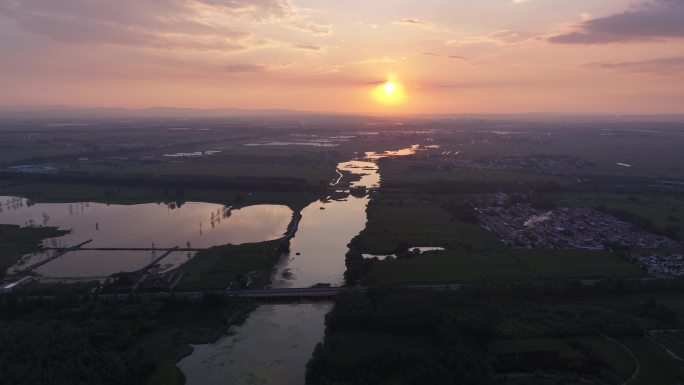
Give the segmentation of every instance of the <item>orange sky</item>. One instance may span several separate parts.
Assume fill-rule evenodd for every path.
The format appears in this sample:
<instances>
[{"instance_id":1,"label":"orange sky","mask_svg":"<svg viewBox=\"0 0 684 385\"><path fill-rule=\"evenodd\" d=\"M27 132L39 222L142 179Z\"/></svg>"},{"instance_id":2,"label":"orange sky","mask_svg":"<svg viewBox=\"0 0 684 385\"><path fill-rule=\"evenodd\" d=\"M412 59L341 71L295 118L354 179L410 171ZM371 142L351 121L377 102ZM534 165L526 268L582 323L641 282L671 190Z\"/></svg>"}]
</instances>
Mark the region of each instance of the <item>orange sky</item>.
<instances>
[{"instance_id":1,"label":"orange sky","mask_svg":"<svg viewBox=\"0 0 684 385\"><path fill-rule=\"evenodd\" d=\"M64 105L110 107L145 107L156 106L199 107L282 108L295 110L382 113L553 112L574 113L684 113L684 0L423 0L419 1L359 0L3 0L0 4L0 105ZM371 91L391 75L404 91L402 103L382 104Z\"/></svg>"}]
</instances>

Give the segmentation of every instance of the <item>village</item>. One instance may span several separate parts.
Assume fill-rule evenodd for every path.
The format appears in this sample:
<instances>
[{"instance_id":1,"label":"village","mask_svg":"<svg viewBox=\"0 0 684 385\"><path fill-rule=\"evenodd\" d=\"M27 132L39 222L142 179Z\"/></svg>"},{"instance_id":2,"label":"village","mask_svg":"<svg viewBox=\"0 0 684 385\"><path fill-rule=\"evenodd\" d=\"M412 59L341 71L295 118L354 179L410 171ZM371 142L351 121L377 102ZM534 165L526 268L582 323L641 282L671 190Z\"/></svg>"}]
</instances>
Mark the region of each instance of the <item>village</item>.
<instances>
[{"instance_id":1,"label":"village","mask_svg":"<svg viewBox=\"0 0 684 385\"><path fill-rule=\"evenodd\" d=\"M631 261L643 269L648 271L648 273L658 277L669 277L684 276L684 258L681 253L673 252L662 252L659 251L646 253L640 252L635 252L631 254Z\"/></svg>"},{"instance_id":2,"label":"village","mask_svg":"<svg viewBox=\"0 0 684 385\"><path fill-rule=\"evenodd\" d=\"M503 204L500 198L488 206L476 208L480 224L487 229L497 234L507 246L515 248L554 248L603 249L609 244L636 249L675 248L678 243L668 238L641 230L632 225L610 215L590 208L577 208L561 207L548 210L537 209L528 203Z\"/></svg>"}]
</instances>

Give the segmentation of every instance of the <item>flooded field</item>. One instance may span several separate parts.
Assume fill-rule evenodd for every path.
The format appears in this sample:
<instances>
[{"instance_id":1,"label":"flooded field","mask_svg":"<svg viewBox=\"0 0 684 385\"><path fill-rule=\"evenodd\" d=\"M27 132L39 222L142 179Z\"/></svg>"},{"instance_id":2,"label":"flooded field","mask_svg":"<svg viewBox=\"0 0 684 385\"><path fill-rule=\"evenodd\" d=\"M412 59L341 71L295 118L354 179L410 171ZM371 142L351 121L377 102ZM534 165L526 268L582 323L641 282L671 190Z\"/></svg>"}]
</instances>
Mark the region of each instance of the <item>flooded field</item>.
<instances>
[{"instance_id":1,"label":"flooded field","mask_svg":"<svg viewBox=\"0 0 684 385\"><path fill-rule=\"evenodd\" d=\"M32 204L26 199L14 197L0 197L2 208L0 212L0 223L27 226L51 226L72 230L69 234L44 241L46 247L67 247L92 239L86 247L155 248L185 247L205 248L217 245L249 243L275 239L283 235L292 215L291 208L278 205L258 205L235 209L216 204L191 202L180 205L166 204L111 205L85 202L75 203L42 203ZM82 251L68 258L61 257L43 266L39 272L74 277L133 270L143 266L151 260L151 252L114 251L98 253ZM24 265L33 263L45 257L46 253L38 253L23 261ZM186 255L180 258L172 254L164 263L183 261Z\"/></svg>"},{"instance_id":2,"label":"flooded field","mask_svg":"<svg viewBox=\"0 0 684 385\"><path fill-rule=\"evenodd\" d=\"M90 250L79 250L70 252L38 268L34 271L43 277L70 280L103 279L113 274L125 271L131 271L143 268L165 252L164 250L150 251L112 251ZM179 251L170 253L161 263L161 270L168 269L179 265L194 256L195 252L188 252ZM7 271L11 273L24 268L29 265L46 259L51 256L53 251L45 251L25 256L20 262Z\"/></svg>"}]
</instances>

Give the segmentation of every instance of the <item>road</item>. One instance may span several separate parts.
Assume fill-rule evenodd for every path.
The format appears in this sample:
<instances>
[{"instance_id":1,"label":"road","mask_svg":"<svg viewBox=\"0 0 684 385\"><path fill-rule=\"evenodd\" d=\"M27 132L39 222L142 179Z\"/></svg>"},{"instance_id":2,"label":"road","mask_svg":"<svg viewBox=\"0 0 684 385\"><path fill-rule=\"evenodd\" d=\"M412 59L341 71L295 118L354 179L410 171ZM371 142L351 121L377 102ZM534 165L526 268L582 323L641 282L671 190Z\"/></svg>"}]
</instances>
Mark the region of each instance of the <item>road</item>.
<instances>
[{"instance_id":1,"label":"road","mask_svg":"<svg viewBox=\"0 0 684 385\"><path fill-rule=\"evenodd\" d=\"M329 299L346 290L358 290L365 293L371 288L363 286L341 286L337 287L278 288L250 289L237 290L193 291L146 292L128 293L98 293L91 296L108 299L125 299L133 296L147 298L164 298L171 297L200 298L206 294L212 294L266 301L273 300ZM394 286L394 288L414 290L459 290L463 288L493 288L501 286L489 283L450 283L446 284L423 284ZM536 285L542 287L547 284L561 282L562 281L545 281L531 282L527 281L510 283L510 285ZM583 286L593 286L603 281L598 279L580 281ZM658 278L636 278L630 280L654 280ZM56 296L46 295L38 298L51 298Z\"/></svg>"}]
</instances>

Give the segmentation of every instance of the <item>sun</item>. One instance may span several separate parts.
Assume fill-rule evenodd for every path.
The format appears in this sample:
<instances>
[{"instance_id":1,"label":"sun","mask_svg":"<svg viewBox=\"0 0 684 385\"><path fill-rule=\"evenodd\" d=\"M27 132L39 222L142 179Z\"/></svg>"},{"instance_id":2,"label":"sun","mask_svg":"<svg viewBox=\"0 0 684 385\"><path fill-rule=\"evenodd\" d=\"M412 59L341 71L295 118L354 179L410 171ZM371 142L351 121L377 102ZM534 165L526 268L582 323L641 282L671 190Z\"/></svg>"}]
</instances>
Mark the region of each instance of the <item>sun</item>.
<instances>
[{"instance_id":1,"label":"sun","mask_svg":"<svg viewBox=\"0 0 684 385\"><path fill-rule=\"evenodd\" d=\"M387 81L383 86L383 90L385 94L389 95L393 94L396 90L397 87L395 83L390 81Z\"/></svg>"},{"instance_id":2,"label":"sun","mask_svg":"<svg viewBox=\"0 0 684 385\"><path fill-rule=\"evenodd\" d=\"M403 86L396 77L389 77L387 81L374 87L372 91L372 95L375 100L383 104L390 105L401 104L405 99L405 94Z\"/></svg>"}]
</instances>

